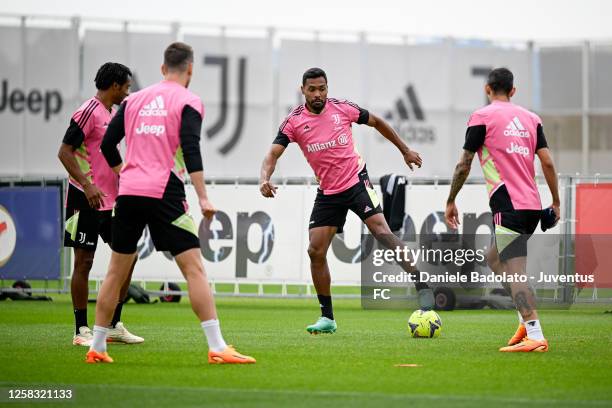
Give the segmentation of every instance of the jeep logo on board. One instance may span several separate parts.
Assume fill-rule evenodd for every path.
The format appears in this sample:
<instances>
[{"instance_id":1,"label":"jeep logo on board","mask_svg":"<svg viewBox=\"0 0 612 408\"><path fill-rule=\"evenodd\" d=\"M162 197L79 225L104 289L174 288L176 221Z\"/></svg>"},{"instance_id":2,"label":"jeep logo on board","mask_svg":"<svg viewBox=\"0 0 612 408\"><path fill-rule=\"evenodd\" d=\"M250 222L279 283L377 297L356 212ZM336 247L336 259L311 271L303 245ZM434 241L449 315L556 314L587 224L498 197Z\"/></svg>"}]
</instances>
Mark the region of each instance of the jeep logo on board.
<instances>
[{"instance_id":1,"label":"jeep logo on board","mask_svg":"<svg viewBox=\"0 0 612 408\"><path fill-rule=\"evenodd\" d=\"M51 116L59 113L63 105L62 96L58 90L47 90L43 91L35 88L27 92L21 89L17 88L11 90L7 79L3 79L1 84L0 101L0 113L4 113L7 110L18 115L26 110L33 114L37 114L42 113L46 122Z\"/></svg>"}]
</instances>

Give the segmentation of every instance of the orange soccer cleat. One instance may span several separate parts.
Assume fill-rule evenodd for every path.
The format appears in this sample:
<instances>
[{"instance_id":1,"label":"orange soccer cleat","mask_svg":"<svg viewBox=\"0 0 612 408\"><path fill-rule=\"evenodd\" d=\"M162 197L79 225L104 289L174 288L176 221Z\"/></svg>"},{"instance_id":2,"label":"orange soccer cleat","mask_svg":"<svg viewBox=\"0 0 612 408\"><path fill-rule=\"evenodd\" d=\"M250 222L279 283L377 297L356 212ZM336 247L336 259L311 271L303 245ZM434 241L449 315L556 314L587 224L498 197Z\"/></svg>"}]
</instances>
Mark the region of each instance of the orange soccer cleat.
<instances>
[{"instance_id":1,"label":"orange soccer cleat","mask_svg":"<svg viewBox=\"0 0 612 408\"><path fill-rule=\"evenodd\" d=\"M254 358L249 356L243 355L235 350L233 346L229 345L225 350L221 352L216 352L209 349L208 356L208 360L209 364L252 364L256 362Z\"/></svg>"},{"instance_id":2,"label":"orange soccer cleat","mask_svg":"<svg viewBox=\"0 0 612 408\"><path fill-rule=\"evenodd\" d=\"M92 349L90 349L87 353L85 362L90 364L99 363L113 363L113 359L109 356L107 352L98 352Z\"/></svg>"},{"instance_id":3,"label":"orange soccer cleat","mask_svg":"<svg viewBox=\"0 0 612 408\"><path fill-rule=\"evenodd\" d=\"M519 325L515 333L512 338L508 341L507 346L512 346L519 343L526 337L527 337L527 332L524 324L523 323L519 323Z\"/></svg>"},{"instance_id":4,"label":"orange soccer cleat","mask_svg":"<svg viewBox=\"0 0 612 408\"><path fill-rule=\"evenodd\" d=\"M504 352L548 352L548 343L546 339L540 340L533 340L525 337L522 341L514 345L509 346L500 348L499 351Z\"/></svg>"}]
</instances>

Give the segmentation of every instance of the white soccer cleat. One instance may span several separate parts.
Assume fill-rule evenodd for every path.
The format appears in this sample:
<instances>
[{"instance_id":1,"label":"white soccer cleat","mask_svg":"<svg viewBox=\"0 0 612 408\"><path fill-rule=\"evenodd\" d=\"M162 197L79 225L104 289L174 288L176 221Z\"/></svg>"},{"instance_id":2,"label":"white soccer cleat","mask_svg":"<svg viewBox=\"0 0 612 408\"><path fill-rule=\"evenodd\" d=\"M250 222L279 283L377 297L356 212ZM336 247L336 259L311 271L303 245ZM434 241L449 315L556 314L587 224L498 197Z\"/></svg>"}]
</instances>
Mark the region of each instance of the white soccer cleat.
<instances>
[{"instance_id":1,"label":"white soccer cleat","mask_svg":"<svg viewBox=\"0 0 612 408\"><path fill-rule=\"evenodd\" d=\"M79 334L74 335L72 343L74 345L84 346L91 347L93 340L93 334L91 330L86 326L81 326L79 329Z\"/></svg>"},{"instance_id":2,"label":"white soccer cleat","mask_svg":"<svg viewBox=\"0 0 612 408\"><path fill-rule=\"evenodd\" d=\"M107 335L107 343L113 343L136 344L144 342L144 339L129 332L125 327L122 322L118 322L114 328L109 328Z\"/></svg>"}]
</instances>

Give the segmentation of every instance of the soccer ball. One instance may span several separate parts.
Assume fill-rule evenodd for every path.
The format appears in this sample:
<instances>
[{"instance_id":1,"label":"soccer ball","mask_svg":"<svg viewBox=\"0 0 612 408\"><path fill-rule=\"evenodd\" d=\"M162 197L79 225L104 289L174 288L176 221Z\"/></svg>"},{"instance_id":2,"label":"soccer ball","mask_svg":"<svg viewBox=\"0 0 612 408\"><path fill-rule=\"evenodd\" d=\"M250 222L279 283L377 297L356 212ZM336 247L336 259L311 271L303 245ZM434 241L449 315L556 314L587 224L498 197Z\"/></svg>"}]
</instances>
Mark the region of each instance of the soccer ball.
<instances>
[{"instance_id":1,"label":"soccer ball","mask_svg":"<svg viewBox=\"0 0 612 408\"><path fill-rule=\"evenodd\" d=\"M440 316L434 310L425 311L420 309L413 312L408 321L409 330L412 337L417 338L433 338L437 337L441 334L442 324Z\"/></svg>"}]
</instances>

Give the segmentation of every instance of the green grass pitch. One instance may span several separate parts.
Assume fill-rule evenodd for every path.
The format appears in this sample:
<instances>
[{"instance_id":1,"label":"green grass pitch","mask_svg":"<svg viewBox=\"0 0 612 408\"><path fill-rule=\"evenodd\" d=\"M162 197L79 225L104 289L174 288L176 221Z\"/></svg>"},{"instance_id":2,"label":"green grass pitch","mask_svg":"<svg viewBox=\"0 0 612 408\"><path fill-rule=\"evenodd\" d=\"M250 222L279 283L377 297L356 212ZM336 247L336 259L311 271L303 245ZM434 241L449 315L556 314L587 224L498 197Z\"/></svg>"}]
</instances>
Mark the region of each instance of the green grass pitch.
<instances>
[{"instance_id":1,"label":"green grass pitch","mask_svg":"<svg viewBox=\"0 0 612 408\"><path fill-rule=\"evenodd\" d=\"M280 299L218 298L217 302L223 331L227 341L257 358L258 364L251 366L213 366L206 363L206 347L202 332L188 303L141 305L130 303L124 307L123 319L130 330L146 339L142 346L109 345L115 365L88 365L83 362L86 348L71 346L72 312L68 296L55 296L55 302L0 302L0 388L3 393L0 404L13 407L29 405L43 406L47 403L7 403L6 395L9 388L71 387L75 393L74 400L62 404L68 407L84 406L143 407L155 406L200 407L316 407L320 406L389 407L451 406L456 407L496 406L548 406L553 407L612 406L612 314L603 312L611 306L576 306L569 310L541 311L541 321L550 345L549 353L503 354L497 351L515 330L517 312L487 310L442 312L443 332L439 339L410 339L406 323L411 311L363 311L356 300L337 300L335 304L338 332L333 335L309 336L304 328L319 316L315 299ZM397 364L416 364L420 367L396 367ZM90 304L90 325L95 310Z\"/></svg>"}]
</instances>

